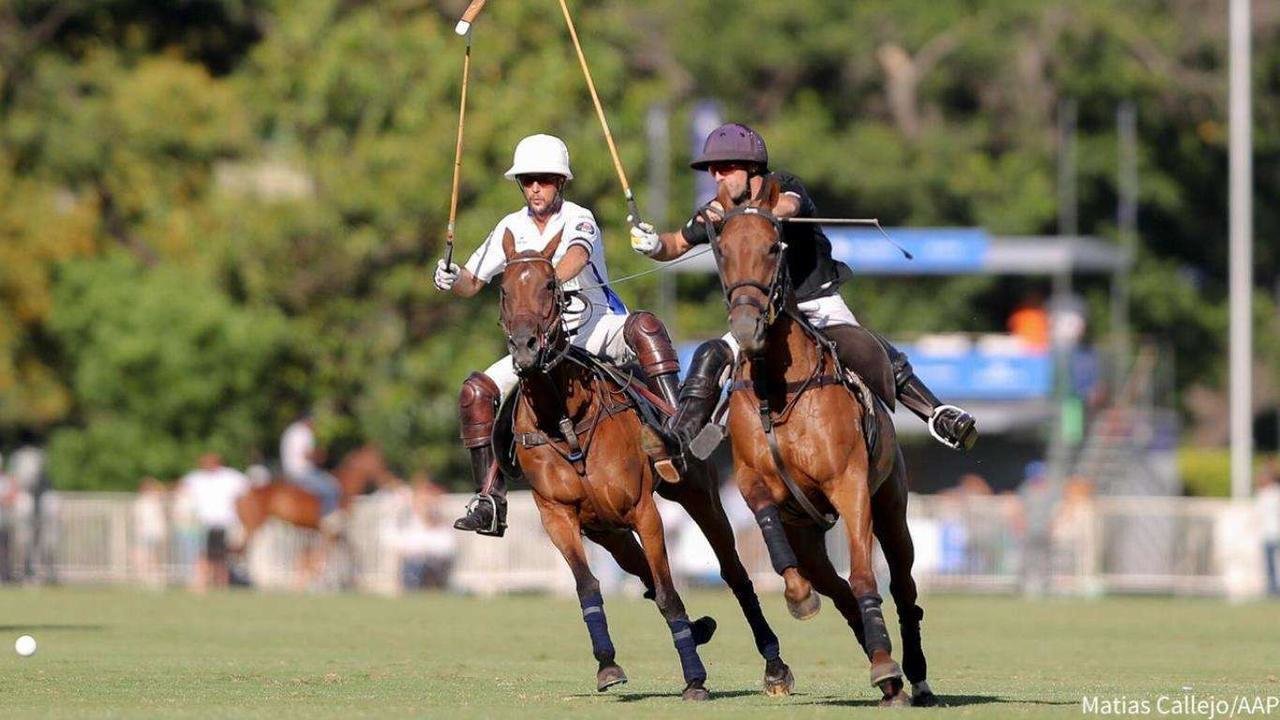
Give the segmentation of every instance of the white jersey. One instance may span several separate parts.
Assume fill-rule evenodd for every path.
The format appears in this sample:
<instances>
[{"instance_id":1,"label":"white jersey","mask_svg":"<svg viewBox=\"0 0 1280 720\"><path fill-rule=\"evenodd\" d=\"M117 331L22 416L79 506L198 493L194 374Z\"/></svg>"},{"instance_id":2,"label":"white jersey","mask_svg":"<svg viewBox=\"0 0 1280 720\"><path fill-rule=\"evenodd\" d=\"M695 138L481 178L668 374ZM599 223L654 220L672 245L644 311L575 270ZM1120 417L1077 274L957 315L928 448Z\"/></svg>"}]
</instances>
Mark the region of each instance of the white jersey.
<instances>
[{"instance_id":1,"label":"white jersey","mask_svg":"<svg viewBox=\"0 0 1280 720\"><path fill-rule=\"evenodd\" d=\"M564 199L559 211L549 219L545 231L539 231L527 207L509 214L500 221L466 263L465 268L485 284L503 272L506 260L502 245L505 231L510 230L514 238L516 251L542 251L557 233L563 231L561 242L551 261L558 264L572 246L581 246L588 252L588 262L580 274L562 284L566 292L576 292L586 300L592 311L590 317L584 311L582 299L571 301L565 318L567 327L572 331L589 320L607 314L626 314L625 305L608 286L608 276L601 230L590 210Z\"/></svg>"},{"instance_id":2,"label":"white jersey","mask_svg":"<svg viewBox=\"0 0 1280 720\"><path fill-rule=\"evenodd\" d=\"M249 488L246 476L232 468L220 467L212 470L196 470L187 474L180 482L182 491L187 494L195 514L201 524L207 527L227 528L239 522L235 508L235 501Z\"/></svg>"}]
</instances>

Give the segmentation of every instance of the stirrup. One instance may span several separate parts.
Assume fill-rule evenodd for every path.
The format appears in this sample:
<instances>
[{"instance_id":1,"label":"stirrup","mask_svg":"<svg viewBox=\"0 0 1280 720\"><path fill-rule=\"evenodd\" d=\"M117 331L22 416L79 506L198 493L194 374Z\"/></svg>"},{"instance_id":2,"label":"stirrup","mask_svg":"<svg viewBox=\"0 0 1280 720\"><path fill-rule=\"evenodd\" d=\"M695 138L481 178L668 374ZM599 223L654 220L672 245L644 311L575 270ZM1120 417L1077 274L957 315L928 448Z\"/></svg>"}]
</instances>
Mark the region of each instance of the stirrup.
<instances>
[{"instance_id":1,"label":"stirrup","mask_svg":"<svg viewBox=\"0 0 1280 720\"><path fill-rule=\"evenodd\" d=\"M502 537L505 533L507 526L505 518L500 518L497 501L491 494L476 494L468 503L466 510L466 517L471 517L477 508L486 504L490 510L491 518L489 526L473 530L480 535Z\"/></svg>"},{"instance_id":2,"label":"stirrup","mask_svg":"<svg viewBox=\"0 0 1280 720\"><path fill-rule=\"evenodd\" d=\"M722 442L726 435L722 426L715 422L711 422L706 425L693 437L688 446L689 451L696 459L707 461Z\"/></svg>"},{"instance_id":3,"label":"stirrup","mask_svg":"<svg viewBox=\"0 0 1280 720\"><path fill-rule=\"evenodd\" d=\"M937 421L942 413L947 410L952 410L961 415L968 415L967 411L957 406L948 404L936 406L933 412L927 423L928 429L933 438L942 444L954 450L961 451L967 450L963 442L963 438L950 438L943 435L937 428Z\"/></svg>"}]
</instances>

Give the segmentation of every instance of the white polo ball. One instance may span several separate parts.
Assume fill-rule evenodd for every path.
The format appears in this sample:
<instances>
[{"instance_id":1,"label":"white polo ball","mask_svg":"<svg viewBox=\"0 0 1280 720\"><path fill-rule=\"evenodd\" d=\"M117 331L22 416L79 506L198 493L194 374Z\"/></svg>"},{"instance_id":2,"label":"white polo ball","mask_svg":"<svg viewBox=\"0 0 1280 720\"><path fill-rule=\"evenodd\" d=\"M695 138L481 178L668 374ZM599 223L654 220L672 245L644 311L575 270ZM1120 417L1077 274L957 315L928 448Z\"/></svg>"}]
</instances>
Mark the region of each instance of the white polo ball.
<instances>
[{"instance_id":1,"label":"white polo ball","mask_svg":"<svg viewBox=\"0 0 1280 720\"><path fill-rule=\"evenodd\" d=\"M25 657L29 657L35 654L37 647L36 639L29 635L24 635L15 640L14 648L18 655Z\"/></svg>"}]
</instances>

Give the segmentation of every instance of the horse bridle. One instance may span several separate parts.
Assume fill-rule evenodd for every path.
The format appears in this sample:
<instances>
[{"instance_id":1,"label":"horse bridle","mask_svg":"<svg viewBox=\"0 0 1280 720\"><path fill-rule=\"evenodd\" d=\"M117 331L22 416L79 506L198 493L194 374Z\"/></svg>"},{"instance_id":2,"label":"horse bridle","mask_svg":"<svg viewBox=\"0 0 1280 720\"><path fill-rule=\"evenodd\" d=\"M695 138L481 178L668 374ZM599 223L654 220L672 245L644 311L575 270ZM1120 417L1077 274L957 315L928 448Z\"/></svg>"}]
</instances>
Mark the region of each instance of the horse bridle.
<instances>
[{"instance_id":1,"label":"horse bridle","mask_svg":"<svg viewBox=\"0 0 1280 720\"><path fill-rule=\"evenodd\" d=\"M569 343L565 342L563 317L566 304L566 297L562 284L554 277L554 264L547 258L540 256L514 258L507 260L507 266L520 263L543 262L552 267L553 302L547 314L542 317L539 324L538 341L534 368L545 372L559 363L564 358ZM506 290L500 287L500 305L503 309L503 317L506 317ZM546 357L547 351L559 345L564 345L558 351L555 357L548 361ZM514 338L503 321L503 330L509 346L514 342ZM560 321L555 319L560 315Z\"/></svg>"},{"instance_id":2,"label":"horse bridle","mask_svg":"<svg viewBox=\"0 0 1280 720\"><path fill-rule=\"evenodd\" d=\"M766 327L771 324L781 310L786 288L785 253L786 245L782 240L782 221L768 209L751 206L738 206L724 213L721 220L721 225L738 216L752 215L764 218L772 224L775 232L774 240L768 251L778 248L778 258L773 274L768 284L753 280L740 280L725 286L719 234L715 227L716 223L703 212L702 217L705 224L723 291L727 310L731 312L736 306L747 305L761 312ZM751 288L760 290L768 300L763 304L753 296L734 294L742 288Z\"/></svg>"}]
</instances>

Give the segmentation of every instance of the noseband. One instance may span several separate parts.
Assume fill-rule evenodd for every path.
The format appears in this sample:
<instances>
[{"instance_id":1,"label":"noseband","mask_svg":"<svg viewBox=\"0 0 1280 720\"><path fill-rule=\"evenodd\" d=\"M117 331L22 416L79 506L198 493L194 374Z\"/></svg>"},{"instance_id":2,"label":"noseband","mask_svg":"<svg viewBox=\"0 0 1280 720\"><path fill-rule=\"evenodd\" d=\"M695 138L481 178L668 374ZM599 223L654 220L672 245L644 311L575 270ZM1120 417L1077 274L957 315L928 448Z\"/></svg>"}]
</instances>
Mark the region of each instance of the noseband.
<instances>
[{"instance_id":1,"label":"noseband","mask_svg":"<svg viewBox=\"0 0 1280 720\"><path fill-rule=\"evenodd\" d=\"M552 308L539 320L537 337L538 345L536 352L534 369L549 370L561 361L565 354L563 350L548 362L545 356L547 352L563 338L564 323L556 320L563 317L566 299L563 288L554 275L554 264L547 258L540 256L518 257L507 260L507 267L520 263L544 262L553 269L551 281L554 287ZM500 288L501 297L500 301L503 312L503 329L509 347L514 344L514 339L507 326L506 303L507 295L505 289Z\"/></svg>"},{"instance_id":2,"label":"noseband","mask_svg":"<svg viewBox=\"0 0 1280 720\"><path fill-rule=\"evenodd\" d=\"M734 216L753 215L769 220L774 229L774 239L768 250L777 247L779 256L771 278L768 284L752 280L740 280L726 286L723 271L723 257L720 246L720 239L713 222L703 213L703 220L706 226L722 286L727 309L731 312L736 306L747 305L754 308L764 316L766 326L772 323L781 307L786 285L785 262L782 255L787 246L781 241L782 225L780 219L767 209L750 206L740 206L730 210L723 215L722 222L726 225ZM768 302L762 303L754 297L734 294L742 288L752 288L762 291Z\"/></svg>"}]
</instances>

